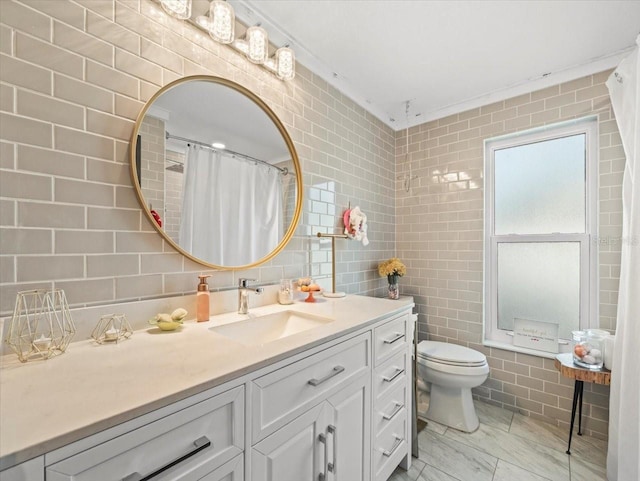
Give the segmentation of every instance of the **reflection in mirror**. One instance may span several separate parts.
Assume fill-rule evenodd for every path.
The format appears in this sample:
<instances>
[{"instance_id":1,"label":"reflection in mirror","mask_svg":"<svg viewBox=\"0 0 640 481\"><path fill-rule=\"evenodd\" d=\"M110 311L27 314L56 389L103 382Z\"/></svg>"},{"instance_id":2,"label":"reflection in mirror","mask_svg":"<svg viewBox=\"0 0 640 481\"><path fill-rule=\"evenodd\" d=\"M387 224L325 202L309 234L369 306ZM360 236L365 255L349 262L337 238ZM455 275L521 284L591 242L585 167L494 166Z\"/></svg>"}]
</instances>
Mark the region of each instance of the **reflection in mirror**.
<instances>
[{"instance_id":1,"label":"reflection in mirror","mask_svg":"<svg viewBox=\"0 0 640 481\"><path fill-rule=\"evenodd\" d=\"M133 138L132 174L136 180L138 194L147 214L153 218L157 228L172 245L193 259L210 266L228 268L252 266L264 262L282 249L292 234L299 216L301 187L299 165L293 145L284 128L275 115L259 98L234 83L213 77L198 76L175 82L162 89L146 106L138 120Z\"/></svg>"}]
</instances>

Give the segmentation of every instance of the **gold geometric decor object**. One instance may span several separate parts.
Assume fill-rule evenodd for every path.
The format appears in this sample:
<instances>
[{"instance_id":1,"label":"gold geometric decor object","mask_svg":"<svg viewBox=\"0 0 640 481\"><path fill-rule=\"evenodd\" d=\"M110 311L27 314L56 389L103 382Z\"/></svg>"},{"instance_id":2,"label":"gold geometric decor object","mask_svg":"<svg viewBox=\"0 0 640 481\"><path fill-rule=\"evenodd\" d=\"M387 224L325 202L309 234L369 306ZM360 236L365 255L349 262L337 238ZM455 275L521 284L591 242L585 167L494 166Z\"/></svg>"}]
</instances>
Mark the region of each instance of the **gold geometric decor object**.
<instances>
[{"instance_id":1,"label":"gold geometric decor object","mask_svg":"<svg viewBox=\"0 0 640 481\"><path fill-rule=\"evenodd\" d=\"M91 336L98 344L109 343L117 343L122 340L127 339L133 334L132 329L124 314L108 314L101 317L93 331Z\"/></svg>"},{"instance_id":2,"label":"gold geometric decor object","mask_svg":"<svg viewBox=\"0 0 640 481\"><path fill-rule=\"evenodd\" d=\"M25 362L35 359L47 359L65 352L76 330L69 309L65 294L61 288L52 290L42 290L22 291L17 294L15 307L6 342L16 353L21 362Z\"/></svg>"}]
</instances>

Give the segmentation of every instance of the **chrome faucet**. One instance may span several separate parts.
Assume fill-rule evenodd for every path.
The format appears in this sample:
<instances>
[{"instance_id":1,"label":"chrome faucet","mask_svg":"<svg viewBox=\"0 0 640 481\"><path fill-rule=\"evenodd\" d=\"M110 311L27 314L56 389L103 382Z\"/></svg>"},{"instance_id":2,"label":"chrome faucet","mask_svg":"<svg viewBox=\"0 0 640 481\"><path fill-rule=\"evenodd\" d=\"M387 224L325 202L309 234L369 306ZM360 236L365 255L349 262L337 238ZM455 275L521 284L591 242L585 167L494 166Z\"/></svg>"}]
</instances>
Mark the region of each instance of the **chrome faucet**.
<instances>
[{"instance_id":1,"label":"chrome faucet","mask_svg":"<svg viewBox=\"0 0 640 481\"><path fill-rule=\"evenodd\" d=\"M249 293L252 292L260 295L263 291L263 287L249 287L248 283L257 280L255 279L239 278L239 282L238 309L238 314L248 314L248 309L249 305L248 298Z\"/></svg>"}]
</instances>

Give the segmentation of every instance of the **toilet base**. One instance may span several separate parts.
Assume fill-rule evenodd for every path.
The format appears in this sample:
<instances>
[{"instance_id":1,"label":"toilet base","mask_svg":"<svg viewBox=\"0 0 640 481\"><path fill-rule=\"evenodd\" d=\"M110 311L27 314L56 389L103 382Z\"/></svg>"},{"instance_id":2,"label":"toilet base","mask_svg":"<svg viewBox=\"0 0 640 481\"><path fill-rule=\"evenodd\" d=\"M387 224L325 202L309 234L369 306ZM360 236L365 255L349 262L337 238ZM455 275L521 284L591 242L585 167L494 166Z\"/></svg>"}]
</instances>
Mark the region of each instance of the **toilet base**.
<instances>
[{"instance_id":1,"label":"toilet base","mask_svg":"<svg viewBox=\"0 0 640 481\"><path fill-rule=\"evenodd\" d=\"M431 387L429 407L424 416L428 419L438 423L461 431L470 433L476 431L479 426L479 421L475 409L470 388L459 388L443 386L432 383Z\"/></svg>"}]
</instances>

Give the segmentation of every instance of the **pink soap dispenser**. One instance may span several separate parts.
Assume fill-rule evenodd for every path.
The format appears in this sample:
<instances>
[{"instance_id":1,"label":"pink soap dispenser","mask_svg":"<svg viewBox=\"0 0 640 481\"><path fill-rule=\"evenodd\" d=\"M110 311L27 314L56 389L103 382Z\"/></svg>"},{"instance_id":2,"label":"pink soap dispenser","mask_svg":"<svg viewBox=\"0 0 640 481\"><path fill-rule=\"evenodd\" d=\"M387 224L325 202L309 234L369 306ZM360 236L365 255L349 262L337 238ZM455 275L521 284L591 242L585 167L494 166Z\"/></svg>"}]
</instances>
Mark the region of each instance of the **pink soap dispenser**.
<instances>
[{"instance_id":1,"label":"pink soap dispenser","mask_svg":"<svg viewBox=\"0 0 640 481\"><path fill-rule=\"evenodd\" d=\"M199 275L198 277L200 281L197 287L196 312L196 316L197 322L204 322L209 321L210 315L210 296L209 287L207 283L207 279L211 275Z\"/></svg>"}]
</instances>

